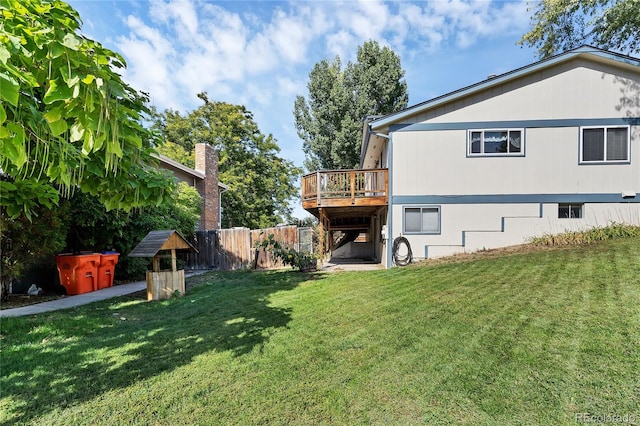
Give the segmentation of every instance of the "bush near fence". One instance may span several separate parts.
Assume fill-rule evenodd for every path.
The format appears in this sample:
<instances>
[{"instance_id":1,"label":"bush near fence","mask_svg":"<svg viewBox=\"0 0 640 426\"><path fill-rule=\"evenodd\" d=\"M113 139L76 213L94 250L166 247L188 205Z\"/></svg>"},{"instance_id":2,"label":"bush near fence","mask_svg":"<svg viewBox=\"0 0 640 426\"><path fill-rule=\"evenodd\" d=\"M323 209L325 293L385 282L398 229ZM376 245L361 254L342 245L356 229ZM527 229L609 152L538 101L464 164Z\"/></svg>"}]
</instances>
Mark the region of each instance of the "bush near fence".
<instances>
[{"instance_id":1,"label":"bush near fence","mask_svg":"<svg viewBox=\"0 0 640 426\"><path fill-rule=\"evenodd\" d=\"M189 241L199 250L198 254L188 254L185 265L189 269L208 269L231 270L254 269L263 270L284 268L284 264L263 248L256 249L263 240L267 239L269 235L273 234L275 239L282 245L300 251L308 252L312 250L312 228L299 228L295 225L253 230L246 228L238 228L204 231L197 231Z\"/></svg>"}]
</instances>

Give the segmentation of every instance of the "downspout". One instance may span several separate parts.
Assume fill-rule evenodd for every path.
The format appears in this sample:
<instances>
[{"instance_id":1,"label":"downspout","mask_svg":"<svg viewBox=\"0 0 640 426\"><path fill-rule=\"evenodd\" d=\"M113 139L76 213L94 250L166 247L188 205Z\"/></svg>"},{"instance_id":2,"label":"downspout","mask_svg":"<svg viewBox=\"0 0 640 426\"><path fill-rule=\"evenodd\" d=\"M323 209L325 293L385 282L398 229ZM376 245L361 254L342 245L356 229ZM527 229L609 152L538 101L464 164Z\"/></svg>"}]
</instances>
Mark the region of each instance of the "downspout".
<instances>
[{"instance_id":1,"label":"downspout","mask_svg":"<svg viewBox=\"0 0 640 426\"><path fill-rule=\"evenodd\" d=\"M387 225L387 268L391 268L393 265L393 256L392 252L393 240L393 171L393 142L392 133L389 131L388 140L387 166L388 172L388 202Z\"/></svg>"},{"instance_id":2,"label":"downspout","mask_svg":"<svg viewBox=\"0 0 640 426\"><path fill-rule=\"evenodd\" d=\"M221 229L222 214L222 210L221 199L222 195L227 189L223 188L225 187L218 186L218 229Z\"/></svg>"}]
</instances>

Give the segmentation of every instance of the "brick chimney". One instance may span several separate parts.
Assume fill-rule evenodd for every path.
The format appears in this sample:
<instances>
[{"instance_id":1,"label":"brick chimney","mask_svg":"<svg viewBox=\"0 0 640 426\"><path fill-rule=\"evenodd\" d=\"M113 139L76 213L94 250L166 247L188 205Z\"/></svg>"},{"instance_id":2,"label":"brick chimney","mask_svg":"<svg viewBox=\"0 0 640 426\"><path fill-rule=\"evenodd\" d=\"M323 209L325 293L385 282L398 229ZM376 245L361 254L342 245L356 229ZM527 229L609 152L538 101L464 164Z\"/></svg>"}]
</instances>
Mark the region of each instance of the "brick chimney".
<instances>
[{"instance_id":1,"label":"brick chimney","mask_svg":"<svg viewBox=\"0 0 640 426\"><path fill-rule=\"evenodd\" d=\"M216 150L210 145L203 143L199 143L195 145L195 170L204 173L205 176L203 180L197 183L196 188L202 198L202 213L199 226L199 230L211 230L218 229L219 219L220 219L219 202L218 173L218 156Z\"/></svg>"}]
</instances>

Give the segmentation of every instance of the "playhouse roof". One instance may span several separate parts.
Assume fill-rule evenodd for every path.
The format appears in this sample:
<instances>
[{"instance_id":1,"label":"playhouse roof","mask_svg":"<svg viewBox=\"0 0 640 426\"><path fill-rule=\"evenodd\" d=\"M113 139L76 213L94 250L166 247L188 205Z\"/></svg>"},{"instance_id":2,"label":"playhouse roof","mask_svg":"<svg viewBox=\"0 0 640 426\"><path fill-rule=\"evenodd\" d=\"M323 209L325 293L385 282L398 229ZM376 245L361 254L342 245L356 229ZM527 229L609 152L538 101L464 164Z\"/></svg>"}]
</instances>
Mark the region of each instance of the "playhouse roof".
<instances>
[{"instance_id":1,"label":"playhouse roof","mask_svg":"<svg viewBox=\"0 0 640 426\"><path fill-rule=\"evenodd\" d=\"M187 251L193 253L199 252L179 233L174 230L161 230L159 231L152 231L148 233L128 255L130 257L153 257L163 250L172 250Z\"/></svg>"}]
</instances>

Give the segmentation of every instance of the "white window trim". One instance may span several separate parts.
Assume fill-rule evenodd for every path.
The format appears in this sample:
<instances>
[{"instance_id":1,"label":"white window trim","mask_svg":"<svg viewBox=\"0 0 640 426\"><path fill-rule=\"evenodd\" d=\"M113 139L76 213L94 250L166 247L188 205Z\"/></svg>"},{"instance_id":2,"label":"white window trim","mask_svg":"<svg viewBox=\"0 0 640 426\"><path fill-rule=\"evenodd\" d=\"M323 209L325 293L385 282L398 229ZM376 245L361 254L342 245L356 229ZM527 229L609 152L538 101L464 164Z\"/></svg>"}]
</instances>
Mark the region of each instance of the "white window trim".
<instances>
[{"instance_id":1,"label":"white window trim","mask_svg":"<svg viewBox=\"0 0 640 426\"><path fill-rule=\"evenodd\" d=\"M442 213L440 205L408 205L403 207L402 212L402 226L403 234L410 235L441 235L441 213ZM422 228L422 210L423 208L433 209L433 208L437 209L438 219L438 226L437 230L424 232L423 231L417 232L410 232L406 231L406 209L421 209L421 230Z\"/></svg>"},{"instance_id":2,"label":"white window trim","mask_svg":"<svg viewBox=\"0 0 640 426\"><path fill-rule=\"evenodd\" d=\"M631 154L630 150L631 146L631 130L629 125L612 125L608 126L581 126L579 133L579 164L626 164L630 163ZM585 129L604 129L604 151L605 157L607 152L607 129L621 129L623 128L627 129L627 158L623 160L583 160L583 138Z\"/></svg>"},{"instance_id":3,"label":"white window trim","mask_svg":"<svg viewBox=\"0 0 640 426\"><path fill-rule=\"evenodd\" d=\"M506 156L511 157L525 157L525 128L481 128L479 129L469 129L467 133L467 155L470 157L502 157ZM512 153L508 152L502 153L484 153L484 132L508 132L519 131L521 134L521 141L520 152L516 152ZM480 143L481 149L481 153L472 153L472 132L482 132L482 138Z\"/></svg>"}]
</instances>

